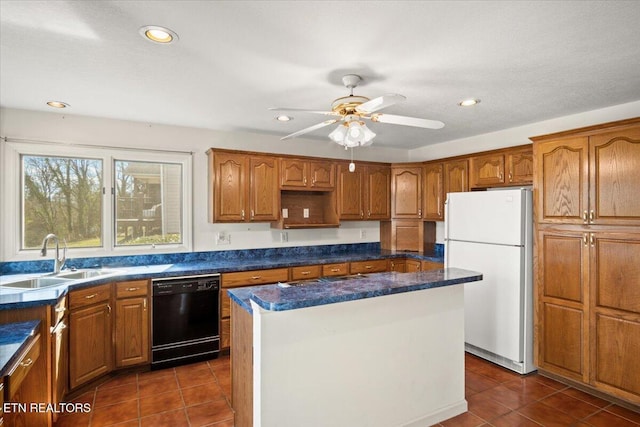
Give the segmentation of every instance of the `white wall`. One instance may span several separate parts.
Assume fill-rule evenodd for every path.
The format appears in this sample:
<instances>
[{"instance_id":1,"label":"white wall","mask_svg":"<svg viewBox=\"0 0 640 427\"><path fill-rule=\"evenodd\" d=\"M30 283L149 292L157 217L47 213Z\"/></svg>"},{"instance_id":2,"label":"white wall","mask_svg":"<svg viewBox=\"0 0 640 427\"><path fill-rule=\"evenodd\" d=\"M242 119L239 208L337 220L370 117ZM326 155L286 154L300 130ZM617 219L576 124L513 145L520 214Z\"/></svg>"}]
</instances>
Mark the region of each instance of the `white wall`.
<instances>
[{"instance_id":1,"label":"white wall","mask_svg":"<svg viewBox=\"0 0 640 427\"><path fill-rule=\"evenodd\" d=\"M223 224L212 224L207 221L207 162L206 151L211 147L274 153L293 154L344 159L348 159L348 153L334 143L305 139L280 141L279 136L255 134L244 132L228 132L72 115L2 108L0 112L0 137L61 143L61 155L73 149L63 145L71 143L115 147L129 147L189 151L193 151L193 196L194 251L201 251L325 244L375 242L379 241L379 221L343 222L339 229L297 230L288 231L288 242L281 242L280 231L271 229L269 223ZM407 151L403 150L373 146L365 149L353 151L355 160L407 162ZM216 245L214 241L215 234L220 231L230 233L230 245ZM1 195L0 203L5 203L5 195ZM361 237L360 229L365 231L365 238Z\"/></svg>"},{"instance_id":2,"label":"white wall","mask_svg":"<svg viewBox=\"0 0 640 427\"><path fill-rule=\"evenodd\" d=\"M343 222L339 229L288 230L288 242L281 242L280 231L271 229L269 224L260 223L242 224L210 224L207 220L207 166L205 152L212 147L275 153L304 155L344 159L348 158L348 153L334 143L305 139L281 141L278 136L238 132L228 132L70 115L66 114L0 108L0 137L82 144L192 151L194 155L194 250L198 251L342 243L379 242L379 222ZM558 118L472 137L427 146L409 151L375 146L354 151L356 161L361 160L392 162L423 161L530 143L529 137L640 116L640 101L629 103ZM230 245L215 245L214 235L221 230L231 234ZM437 223L437 242L443 243L443 224ZM364 230L367 237L361 238L360 230Z\"/></svg>"}]
</instances>

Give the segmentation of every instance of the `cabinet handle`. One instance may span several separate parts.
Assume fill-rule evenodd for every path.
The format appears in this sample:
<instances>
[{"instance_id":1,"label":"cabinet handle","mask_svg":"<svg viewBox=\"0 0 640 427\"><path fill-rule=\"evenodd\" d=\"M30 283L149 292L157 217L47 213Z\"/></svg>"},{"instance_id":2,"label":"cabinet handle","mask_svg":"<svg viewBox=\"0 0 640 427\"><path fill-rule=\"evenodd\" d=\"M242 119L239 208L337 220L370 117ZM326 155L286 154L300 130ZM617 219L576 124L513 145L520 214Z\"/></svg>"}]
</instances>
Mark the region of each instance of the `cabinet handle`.
<instances>
[{"instance_id":1,"label":"cabinet handle","mask_svg":"<svg viewBox=\"0 0 640 427\"><path fill-rule=\"evenodd\" d=\"M56 313L64 313L66 310L66 308L64 307L56 307L55 310Z\"/></svg>"},{"instance_id":2,"label":"cabinet handle","mask_svg":"<svg viewBox=\"0 0 640 427\"><path fill-rule=\"evenodd\" d=\"M589 211L585 210L583 212L582 218L584 223L587 223L588 221L588 212Z\"/></svg>"},{"instance_id":3,"label":"cabinet handle","mask_svg":"<svg viewBox=\"0 0 640 427\"><path fill-rule=\"evenodd\" d=\"M500 172L499 175L499 180L502 180L503 178L503 172Z\"/></svg>"},{"instance_id":4,"label":"cabinet handle","mask_svg":"<svg viewBox=\"0 0 640 427\"><path fill-rule=\"evenodd\" d=\"M371 212L372 211L368 210L368 217L371 217Z\"/></svg>"},{"instance_id":5,"label":"cabinet handle","mask_svg":"<svg viewBox=\"0 0 640 427\"><path fill-rule=\"evenodd\" d=\"M90 295L85 296L85 299L90 299L95 298L98 294L99 293L95 293Z\"/></svg>"},{"instance_id":6,"label":"cabinet handle","mask_svg":"<svg viewBox=\"0 0 640 427\"><path fill-rule=\"evenodd\" d=\"M29 358L25 361L20 363L20 367L21 366L25 368L26 368L32 365L35 362L30 358Z\"/></svg>"},{"instance_id":7,"label":"cabinet handle","mask_svg":"<svg viewBox=\"0 0 640 427\"><path fill-rule=\"evenodd\" d=\"M146 312L147 306L147 300L146 297L143 301L143 307Z\"/></svg>"},{"instance_id":8,"label":"cabinet handle","mask_svg":"<svg viewBox=\"0 0 640 427\"><path fill-rule=\"evenodd\" d=\"M340 269L338 268L333 268L332 267L331 272L340 272Z\"/></svg>"},{"instance_id":9,"label":"cabinet handle","mask_svg":"<svg viewBox=\"0 0 640 427\"><path fill-rule=\"evenodd\" d=\"M508 175L509 181L510 182L512 182L512 175L511 171Z\"/></svg>"},{"instance_id":10,"label":"cabinet handle","mask_svg":"<svg viewBox=\"0 0 640 427\"><path fill-rule=\"evenodd\" d=\"M109 305L111 304L107 304L108 312L109 316L111 314L112 310L111 306Z\"/></svg>"},{"instance_id":11,"label":"cabinet handle","mask_svg":"<svg viewBox=\"0 0 640 427\"><path fill-rule=\"evenodd\" d=\"M363 218L364 216L363 211L360 212L360 217Z\"/></svg>"},{"instance_id":12,"label":"cabinet handle","mask_svg":"<svg viewBox=\"0 0 640 427\"><path fill-rule=\"evenodd\" d=\"M50 327L50 334L54 335L55 334L64 329L67 327L63 320L62 322L61 320L54 328L54 326Z\"/></svg>"},{"instance_id":13,"label":"cabinet handle","mask_svg":"<svg viewBox=\"0 0 640 427\"><path fill-rule=\"evenodd\" d=\"M245 212L243 208L241 211L241 219L244 220L245 218Z\"/></svg>"},{"instance_id":14,"label":"cabinet handle","mask_svg":"<svg viewBox=\"0 0 640 427\"><path fill-rule=\"evenodd\" d=\"M312 180L312 186L314 186L316 182L315 177L313 177Z\"/></svg>"},{"instance_id":15,"label":"cabinet handle","mask_svg":"<svg viewBox=\"0 0 640 427\"><path fill-rule=\"evenodd\" d=\"M303 183L306 187L307 183L307 179L305 176L303 179Z\"/></svg>"},{"instance_id":16,"label":"cabinet handle","mask_svg":"<svg viewBox=\"0 0 640 427\"><path fill-rule=\"evenodd\" d=\"M588 246L588 235L585 233L583 236L583 240L584 246Z\"/></svg>"},{"instance_id":17,"label":"cabinet handle","mask_svg":"<svg viewBox=\"0 0 640 427\"><path fill-rule=\"evenodd\" d=\"M260 276L252 276L251 279L254 280L258 280L262 277Z\"/></svg>"},{"instance_id":18,"label":"cabinet handle","mask_svg":"<svg viewBox=\"0 0 640 427\"><path fill-rule=\"evenodd\" d=\"M371 265L367 265L366 264L365 269L369 270L373 268Z\"/></svg>"},{"instance_id":19,"label":"cabinet handle","mask_svg":"<svg viewBox=\"0 0 640 427\"><path fill-rule=\"evenodd\" d=\"M418 217L421 218L422 218L422 209L418 209Z\"/></svg>"},{"instance_id":20,"label":"cabinet handle","mask_svg":"<svg viewBox=\"0 0 640 427\"><path fill-rule=\"evenodd\" d=\"M593 223L595 216L594 210L590 210L589 217L589 222L592 223Z\"/></svg>"},{"instance_id":21,"label":"cabinet handle","mask_svg":"<svg viewBox=\"0 0 640 427\"><path fill-rule=\"evenodd\" d=\"M254 211L255 210L251 209L251 219L255 218L254 217Z\"/></svg>"},{"instance_id":22,"label":"cabinet handle","mask_svg":"<svg viewBox=\"0 0 640 427\"><path fill-rule=\"evenodd\" d=\"M591 247L594 247L595 245L595 238L593 233L591 233L590 236L589 240Z\"/></svg>"},{"instance_id":23,"label":"cabinet handle","mask_svg":"<svg viewBox=\"0 0 640 427\"><path fill-rule=\"evenodd\" d=\"M137 287L130 287L125 289L127 290L125 291L133 292L131 291L135 291L141 288Z\"/></svg>"},{"instance_id":24,"label":"cabinet handle","mask_svg":"<svg viewBox=\"0 0 640 427\"><path fill-rule=\"evenodd\" d=\"M312 272L308 271L305 271L301 272L301 275L305 275L305 276L310 274Z\"/></svg>"}]
</instances>

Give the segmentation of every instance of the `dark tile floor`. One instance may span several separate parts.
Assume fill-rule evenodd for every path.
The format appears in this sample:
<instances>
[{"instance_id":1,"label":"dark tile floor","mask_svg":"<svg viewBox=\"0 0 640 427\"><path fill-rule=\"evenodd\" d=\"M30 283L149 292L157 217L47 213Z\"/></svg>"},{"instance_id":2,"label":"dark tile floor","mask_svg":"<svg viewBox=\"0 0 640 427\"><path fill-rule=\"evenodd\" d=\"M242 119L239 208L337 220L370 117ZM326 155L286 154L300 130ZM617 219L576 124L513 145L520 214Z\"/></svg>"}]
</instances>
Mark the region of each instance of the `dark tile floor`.
<instances>
[{"instance_id":1,"label":"dark tile floor","mask_svg":"<svg viewBox=\"0 0 640 427\"><path fill-rule=\"evenodd\" d=\"M116 377L79 397L75 402L91 403L92 412L84 414L71 414L60 418L55 427L81 426L86 427L116 426L123 427L145 427L149 426L194 427L198 426L233 427L233 412L229 404L231 394L230 379L230 362L228 356L214 360L158 371ZM640 414L536 374L521 376L471 355L466 354L466 397L470 411L436 425L470 427L479 426L512 427L518 426L633 427L640 427Z\"/></svg>"}]
</instances>

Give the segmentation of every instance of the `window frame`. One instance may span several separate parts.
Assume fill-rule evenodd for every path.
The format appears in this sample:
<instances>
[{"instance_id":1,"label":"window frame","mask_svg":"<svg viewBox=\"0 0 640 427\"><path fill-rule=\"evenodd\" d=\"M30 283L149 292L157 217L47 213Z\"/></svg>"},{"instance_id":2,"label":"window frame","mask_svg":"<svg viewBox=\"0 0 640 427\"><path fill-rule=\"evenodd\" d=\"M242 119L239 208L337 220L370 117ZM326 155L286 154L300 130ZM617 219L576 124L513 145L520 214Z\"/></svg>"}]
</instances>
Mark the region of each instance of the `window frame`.
<instances>
[{"instance_id":1,"label":"window frame","mask_svg":"<svg viewBox=\"0 0 640 427\"><path fill-rule=\"evenodd\" d=\"M102 234L102 247L84 248L68 248L67 256L71 258L117 256L183 252L192 252L193 238L193 213L192 204L193 154L185 152L122 148L38 142L17 142L4 140L2 154L3 159L2 188L0 219L3 238L0 247L0 261L41 260L40 249L22 249L23 205L22 156L85 158L101 160L103 165ZM140 161L145 162L178 164L182 165L182 243L170 244L126 245L116 245L115 161Z\"/></svg>"}]
</instances>

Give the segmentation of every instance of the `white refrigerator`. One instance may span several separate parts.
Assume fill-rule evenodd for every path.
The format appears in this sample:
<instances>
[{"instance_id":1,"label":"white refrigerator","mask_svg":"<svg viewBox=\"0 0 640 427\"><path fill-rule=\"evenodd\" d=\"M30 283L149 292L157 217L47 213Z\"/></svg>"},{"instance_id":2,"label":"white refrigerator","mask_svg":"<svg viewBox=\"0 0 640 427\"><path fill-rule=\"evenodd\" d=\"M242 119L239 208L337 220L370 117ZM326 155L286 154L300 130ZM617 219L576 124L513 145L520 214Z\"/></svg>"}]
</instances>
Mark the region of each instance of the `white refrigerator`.
<instances>
[{"instance_id":1,"label":"white refrigerator","mask_svg":"<svg viewBox=\"0 0 640 427\"><path fill-rule=\"evenodd\" d=\"M464 284L465 312L465 347L466 351L522 374L536 370L533 362L532 219L532 193L530 189L508 189L504 190L454 193L448 193L445 210L445 266L462 268L482 272L483 281Z\"/></svg>"}]
</instances>

